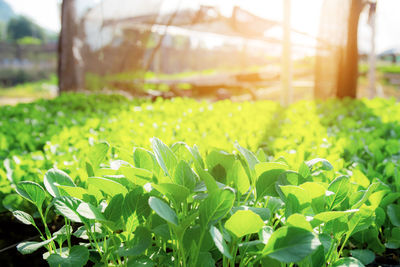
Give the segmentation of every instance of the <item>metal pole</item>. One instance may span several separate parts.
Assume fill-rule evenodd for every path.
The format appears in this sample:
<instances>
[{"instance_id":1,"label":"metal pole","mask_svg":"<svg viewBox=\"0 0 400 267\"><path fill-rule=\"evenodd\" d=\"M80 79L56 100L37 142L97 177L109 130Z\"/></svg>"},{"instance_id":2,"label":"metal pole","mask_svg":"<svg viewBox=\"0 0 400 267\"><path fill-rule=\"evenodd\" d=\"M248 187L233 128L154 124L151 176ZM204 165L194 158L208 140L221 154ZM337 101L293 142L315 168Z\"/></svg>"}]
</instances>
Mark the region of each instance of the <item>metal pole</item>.
<instances>
[{"instance_id":1,"label":"metal pole","mask_svg":"<svg viewBox=\"0 0 400 267\"><path fill-rule=\"evenodd\" d=\"M370 2L369 22L371 29L371 49L369 55L369 97L372 98L375 96L376 90L376 54L375 42L376 30L376 2Z\"/></svg>"},{"instance_id":2,"label":"metal pole","mask_svg":"<svg viewBox=\"0 0 400 267\"><path fill-rule=\"evenodd\" d=\"M281 102L283 106L289 105L292 101L293 96L292 87L292 73L291 50L291 41L290 32L291 24L290 20L291 12L291 0L284 0L283 15L283 35L282 52L281 73L282 95Z\"/></svg>"}]
</instances>

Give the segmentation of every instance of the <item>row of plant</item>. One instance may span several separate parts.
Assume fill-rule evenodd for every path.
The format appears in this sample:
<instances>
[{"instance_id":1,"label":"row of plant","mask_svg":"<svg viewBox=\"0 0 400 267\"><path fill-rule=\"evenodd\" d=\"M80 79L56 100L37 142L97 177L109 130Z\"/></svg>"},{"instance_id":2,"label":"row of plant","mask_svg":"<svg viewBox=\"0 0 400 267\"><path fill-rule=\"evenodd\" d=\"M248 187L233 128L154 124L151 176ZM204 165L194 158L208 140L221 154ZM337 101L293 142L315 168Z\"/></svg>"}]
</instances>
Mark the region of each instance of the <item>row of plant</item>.
<instances>
[{"instance_id":1,"label":"row of plant","mask_svg":"<svg viewBox=\"0 0 400 267\"><path fill-rule=\"evenodd\" d=\"M66 216L67 229L94 227L84 246L88 249L91 261L112 264L134 264L175 265L192 264L195 258L190 254L197 250L206 259L219 265L232 266L236 263L273 266L272 261L291 262L306 266L320 266L321 262L340 265L342 261L369 264L381 256L396 260L400 245L400 218L398 165L400 128L400 108L394 100L335 100L323 102L303 101L284 109L272 102L236 103L225 101L212 104L187 99L159 100L153 103L127 100L119 97L114 102L107 96L97 98L80 95L65 95L58 99L5 109L9 118L19 111L18 127L27 133L45 131L41 145L28 149L17 145L4 151L4 168L0 172L4 195L3 205L10 210L31 213L35 221L42 220L49 224L57 217L53 212ZM271 233L290 227L289 220L295 228L304 228L303 218L312 226L307 228L315 237L304 258L286 259L262 253L269 241L256 231L237 236L227 223L237 212L242 210L255 212L262 219L263 227L272 227ZM126 228L126 213L118 217L121 222L115 229L108 225L111 219L106 216L106 205L123 205L131 191L147 200L139 203L147 210L133 228ZM218 202L210 191L210 176L218 186L218 196L233 192L234 200L231 208L214 223L205 226L201 223L203 202ZM35 181L27 186L38 189L37 185L47 189L42 215L11 190L10 186L18 188L23 180ZM77 205L88 203L105 218L87 218L78 212L79 221L69 219L54 203L61 197L66 201L77 201ZM70 255L77 235L68 230L66 236L72 237L72 245L67 239L62 242L66 248L54 250L56 236L37 224L43 239L51 254L58 251L62 259ZM42 123L42 128L28 128L30 121L23 118L30 116L29 109L40 103L44 108L33 117L45 114L46 109L57 115L56 101L63 105L63 112L69 115L50 117ZM181 234L195 237L197 232L205 231L203 241L195 240L195 245L208 241L208 248L193 247L177 236L176 229L191 213L195 214ZM151 196L163 201L177 216L176 225L164 218L148 201ZM140 237L142 229L152 240L146 248L134 255L116 252L121 246L128 250L144 242ZM176 162L158 154L154 139L151 153L149 138L159 135L169 147L159 144L165 151L171 150ZM185 169L184 177L192 174L195 187L186 194L185 185L176 181L177 168ZM52 181L63 186L58 195L50 193L45 171L54 167L53 174L61 179ZM104 178L120 184L127 190L116 194L101 191L112 186ZM330 236L330 251L324 251L323 258L319 242L324 245L324 234ZM217 244L210 229L219 231L223 241ZM186 199L178 202L169 190L185 195ZM331 206L329 198L343 197L338 205ZM15 138L16 133L11 130L2 132L6 138ZM295 254L301 247L285 249L287 255ZM120 233L135 231L142 228L128 239ZM120 242L112 249L110 244L116 237ZM263 185L269 188L267 192L259 193ZM235 139L245 148L233 146ZM161 225L158 233L153 230L164 222L168 227ZM270 214L256 212L259 207ZM158 246L163 246L159 253L153 250ZM95 156L106 149L105 156ZM292 245L300 240L286 240ZM111 146L99 143L106 139ZM153 257L162 255L165 262ZM120 193L118 202L111 200ZM270 207L271 203L279 203L278 207ZM315 258L318 249L320 263ZM181 255L182 241L185 249ZM26 137L27 142L36 142Z\"/></svg>"},{"instance_id":2,"label":"row of plant","mask_svg":"<svg viewBox=\"0 0 400 267\"><path fill-rule=\"evenodd\" d=\"M22 253L30 253L44 246L48 249L43 258L52 266L83 266L89 261L106 266L280 266L284 263L295 263L300 266L322 266L327 263L333 266L362 266L374 261L374 253L369 250L361 249L366 243L365 235L373 229L377 232L385 223L383 208L391 202L382 197L390 190L379 180L364 185L352 182L348 176L335 173L331 164L324 159L314 159L301 164L300 169L294 169L282 158L274 162L266 162L262 151L256 155L236 143L237 152L233 154L218 150L211 150L205 158L201 157L196 146L192 147L180 142L168 147L158 139L152 138L152 152L141 148L136 148L130 157L117 157L109 153L109 146L106 142L95 145L87 158L81 160L85 162L88 179L79 186L63 171L52 169L44 175L44 187L31 181L20 182L16 188L18 194L36 206L40 219L45 227L39 231L42 241L30 241L19 244L17 248ZM48 215L54 213L64 216L65 226L51 234L46 224ZM13 215L25 224L37 225L33 216L20 210L14 210ZM79 245L71 244L71 235L80 239ZM353 248L345 246L351 240Z\"/></svg>"}]
</instances>

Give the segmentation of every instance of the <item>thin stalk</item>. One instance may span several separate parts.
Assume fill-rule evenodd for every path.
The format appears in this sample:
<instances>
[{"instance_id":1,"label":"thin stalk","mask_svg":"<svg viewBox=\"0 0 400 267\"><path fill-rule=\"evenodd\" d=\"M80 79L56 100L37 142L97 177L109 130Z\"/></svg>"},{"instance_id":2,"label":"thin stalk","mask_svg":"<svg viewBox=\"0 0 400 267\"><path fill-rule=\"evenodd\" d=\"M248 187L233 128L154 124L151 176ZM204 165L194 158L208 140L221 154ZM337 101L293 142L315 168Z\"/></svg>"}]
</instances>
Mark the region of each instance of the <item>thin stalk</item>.
<instances>
[{"instance_id":1,"label":"thin stalk","mask_svg":"<svg viewBox=\"0 0 400 267\"><path fill-rule=\"evenodd\" d=\"M46 237L47 239L51 239L52 236L50 230L49 230L47 225L46 220L41 209L41 208L38 207L38 209L39 213L44 225L45 229ZM53 241L51 241L48 247L50 250L50 252L56 251L57 249Z\"/></svg>"},{"instance_id":2,"label":"thin stalk","mask_svg":"<svg viewBox=\"0 0 400 267\"><path fill-rule=\"evenodd\" d=\"M64 217L67 231L67 238L68 248L71 249L71 231L72 233L70 223L68 219Z\"/></svg>"}]
</instances>

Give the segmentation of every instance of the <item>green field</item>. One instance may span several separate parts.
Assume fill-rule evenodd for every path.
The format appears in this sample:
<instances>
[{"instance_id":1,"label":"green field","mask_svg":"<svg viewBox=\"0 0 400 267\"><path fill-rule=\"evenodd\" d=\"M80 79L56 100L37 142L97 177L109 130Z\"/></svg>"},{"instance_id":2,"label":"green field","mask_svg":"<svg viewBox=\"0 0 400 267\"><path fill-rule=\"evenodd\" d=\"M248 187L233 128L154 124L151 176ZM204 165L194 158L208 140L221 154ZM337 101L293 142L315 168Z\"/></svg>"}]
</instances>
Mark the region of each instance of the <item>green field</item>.
<instances>
[{"instance_id":1,"label":"green field","mask_svg":"<svg viewBox=\"0 0 400 267\"><path fill-rule=\"evenodd\" d=\"M400 175L397 168L400 155L400 105L393 99L356 100L300 101L285 108L271 101L233 103L229 101L211 103L179 98L171 100L129 100L117 95L83 94L65 94L52 100L42 100L27 104L0 107L0 159L3 163L0 168L2 215L12 213L17 220L38 230L39 238L21 243L16 249L25 255L39 250L50 266L83 266L89 262L102 266L355 266L397 264L400 251ZM2 239L2 247L9 245Z\"/></svg>"}]
</instances>

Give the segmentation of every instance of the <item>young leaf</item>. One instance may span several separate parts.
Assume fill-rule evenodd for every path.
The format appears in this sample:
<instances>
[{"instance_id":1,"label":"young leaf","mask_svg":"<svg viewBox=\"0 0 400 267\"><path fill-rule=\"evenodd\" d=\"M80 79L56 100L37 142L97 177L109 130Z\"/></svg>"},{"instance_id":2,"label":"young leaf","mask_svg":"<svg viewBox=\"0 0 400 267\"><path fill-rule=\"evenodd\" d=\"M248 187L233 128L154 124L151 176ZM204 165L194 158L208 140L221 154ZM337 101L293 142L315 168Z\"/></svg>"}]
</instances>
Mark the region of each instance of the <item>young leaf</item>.
<instances>
[{"instance_id":1,"label":"young leaf","mask_svg":"<svg viewBox=\"0 0 400 267\"><path fill-rule=\"evenodd\" d=\"M213 224L222 218L232 209L235 198L234 192L230 189L223 189L225 190L215 192L215 193L209 195L204 201L200 203L199 210L199 214L201 225L204 227L208 227L209 224Z\"/></svg>"},{"instance_id":2,"label":"young leaf","mask_svg":"<svg viewBox=\"0 0 400 267\"><path fill-rule=\"evenodd\" d=\"M255 178L256 179L255 169L255 165L260 162L259 161L255 155L250 151L240 146L236 140L235 144L235 148L237 149L244 159L246 164L245 169L249 178L253 183Z\"/></svg>"},{"instance_id":3,"label":"young leaf","mask_svg":"<svg viewBox=\"0 0 400 267\"><path fill-rule=\"evenodd\" d=\"M175 225L178 225L178 219L176 214L174 210L173 210L163 201L155 197L150 197L148 201L149 205L153 211L154 211L162 218L171 223Z\"/></svg>"},{"instance_id":4,"label":"young leaf","mask_svg":"<svg viewBox=\"0 0 400 267\"><path fill-rule=\"evenodd\" d=\"M167 146L159 139L155 137L151 139L152 147L156 157L156 159L158 163L167 175L171 177L177 164L177 160L175 156L168 146Z\"/></svg>"},{"instance_id":5,"label":"young leaf","mask_svg":"<svg viewBox=\"0 0 400 267\"><path fill-rule=\"evenodd\" d=\"M120 168L121 173L128 179L128 180L136 185L142 186L147 183L151 182L153 177L153 173L150 171L146 169L139 168L127 166L124 166Z\"/></svg>"},{"instance_id":6,"label":"young leaf","mask_svg":"<svg viewBox=\"0 0 400 267\"><path fill-rule=\"evenodd\" d=\"M217 227L211 226L209 231L216 247L223 255L229 259L232 259L232 257L230 253L229 254L229 249L220 231L216 228Z\"/></svg>"},{"instance_id":7,"label":"young leaf","mask_svg":"<svg viewBox=\"0 0 400 267\"><path fill-rule=\"evenodd\" d=\"M78 212L76 211L79 205L82 201L78 200L78 199L66 196L64 196L55 199L54 204L55 209L62 215L72 221L81 223L82 221Z\"/></svg>"},{"instance_id":8,"label":"young leaf","mask_svg":"<svg viewBox=\"0 0 400 267\"><path fill-rule=\"evenodd\" d=\"M375 192L379 185L379 183L372 183L367 189L364 193L362 198L355 204L352 207L352 209L357 209L363 205L368 199L371 195L371 194Z\"/></svg>"},{"instance_id":9,"label":"young leaf","mask_svg":"<svg viewBox=\"0 0 400 267\"><path fill-rule=\"evenodd\" d=\"M62 256L58 254L51 254L47 259L48 264L49 262L50 267L80 267L85 266L89 258L89 249L83 246L73 246L69 252L67 256Z\"/></svg>"},{"instance_id":10,"label":"young leaf","mask_svg":"<svg viewBox=\"0 0 400 267\"><path fill-rule=\"evenodd\" d=\"M59 185L61 186L57 186L58 190L59 190L60 196L65 196L65 195L80 199L84 199L83 198L85 194L89 194L87 190L81 187L71 186L65 186Z\"/></svg>"},{"instance_id":11,"label":"young leaf","mask_svg":"<svg viewBox=\"0 0 400 267\"><path fill-rule=\"evenodd\" d=\"M109 148L109 144L105 142L102 142L95 145L90 149L88 154L88 158L94 171L100 167L100 163L103 161L107 154Z\"/></svg>"},{"instance_id":12,"label":"young leaf","mask_svg":"<svg viewBox=\"0 0 400 267\"><path fill-rule=\"evenodd\" d=\"M329 161L325 159L320 158L316 158L306 162L307 166L311 169L315 169L315 165L316 167L320 162L321 166L321 169L324 170L328 171L333 169L333 167Z\"/></svg>"},{"instance_id":13,"label":"young leaf","mask_svg":"<svg viewBox=\"0 0 400 267\"><path fill-rule=\"evenodd\" d=\"M196 183L196 179L195 175L189 165L184 161L180 161L176 168L174 175L174 182L179 185L185 186L187 188L191 191L195 188Z\"/></svg>"},{"instance_id":14,"label":"young leaf","mask_svg":"<svg viewBox=\"0 0 400 267\"><path fill-rule=\"evenodd\" d=\"M293 214L287 218L287 225L290 226L301 228L306 230L312 232L313 230L311 226L310 222L308 222L305 216L301 214L295 213L297 214Z\"/></svg>"},{"instance_id":15,"label":"young leaf","mask_svg":"<svg viewBox=\"0 0 400 267\"><path fill-rule=\"evenodd\" d=\"M190 192L186 187L179 185L171 183L162 183L160 184L152 184L152 188L153 187L162 194L168 197L169 200L174 200L176 204L177 203L181 203L185 202L188 197L190 193Z\"/></svg>"},{"instance_id":16,"label":"young leaf","mask_svg":"<svg viewBox=\"0 0 400 267\"><path fill-rule=\"evenodd\" d=\"M76 186L70 177L64 172L60 170L54 168L49 170L45 173L44 180L44 184L46 189L53 197L57 197L61 196L60 192L59 191L58 186L67 186L74 187Z\"/></svg>"},{"instance_id":17,"label":"young leaf","mask_svg":"<svg viewBox=\"0 0 400 267\"><path fill-rule=\"evenodd\" d=\"M282 262L288 263L293 262L298 262L314 252L321 244L321 243L317 236L311 232L301 228L291 227L285 226L280 228L271 235L268 242L262 252L264 256L270 257Z\"/></svg>"},{"instance_id":18,"label":"young leaf","mask_svg":"<svg viewBox=\"0 0 400 267\"><path fill-rule=\"evenodd\" d=\"M346 198L349 192L350 188L350 179L346 176L340 176L331 182L328 188L328 194L326 194L325 200L328 207L328 210L331 210L340 205Z\"/></svg>"},{"instance_id":19,"label":"young leaf","mask_svg":"<svg viewBox=\"0 0 400 267\"><path fill-rule=\"evenodd\" d=\"M89 203L81 202L83 203L80 203L76 211L77 211L79 215L85 218L100 221L106 221L105 217L103 215L100 210L96 207Z\"/></svg>"},{"instance_id":20,"label":"young leaf","mask_svg":"<svg viewBox=\"0 0 400 267\"><path fill-rule=\"evenodd\" d=\"M258 178L256 182L256 187L257 199L259 199L265 196L271 196L275 197L279 196L277 192L276 193L276 188L275 186L280 174L281 174L285 171L282 169L271 169L273 170L268 170L262 173Z\"/></svg>"},{"instance_id":21,"label":"young leaf","mask_svg":"<svg viewBox=\"0 0 400 267\"><path fill-rule=\"evenodd\" d=\"M225 224L225 228L239 238L246 235L259 232L263 228L264 224L263 220L257 214L250 210L238 210L227 220Z\"/></svg>"},{"instance_id":22,"label":"young leaf","mask_svg":"<svg viewBox=\"0 0 400 267\"><path fill-rule=\"evenodd\" d=\"M248 177L242 165L239 160L236 160L233 165L231 169L228 171L227 178L227 184L233 183L237 189L241 194L245 194L249 189L250 185L250 182Z\"/></svg>"},{"instance_id":23,"label":"young leaf","mask_svg":"<svg viewBox=\"0 0 400 267\"><path fill-rule=\"evenodd\" d=\"M21 211L17 210L19 211L14 211L12 212L14 216L15 217L21 222L27 225L35 225L34 219L33 219L31 215L23 211Z\"/></svg>"},{"instance_id":24,"label":"young leaf","mask_svg":"<svg viewBox=\"0 0 400 267\"><path fill-rule=\"evenodd\" d=\"M124 198L122 194L117 194L119 195L115 195L110 201L108 205L104 211L104 217L109 221L115 222L119 220L120 219L122 215L123 209Z\"/></svg>"},{"instance_id":25,"label":"young leaf","mask_svg":"<svg viewBox=\"0 0 400 267\"><path fill-rule=\"evenodd\" d=\"M350 215L359 210L357 209L352 209L354 210L338 211L329 211L320 213L314 216L314 220L317 220L325 223L327 222L341 217Z\"/></svg>"},{"instance_id":26,"label":"young leaf","mask_svg":"<svg viewBox=\"0 0 400 267\"><path fill-rule=\"evenodd\" d=\"M121 193L124 195L129 191L123 185L112 180L105 178L94 177L90 177L89 179L88 177L88 183L89 185L93 185L95 186L106 194L111 195L109 196L114 196Z\"/></svg>"},{"instance_id":27,"label":"young leaf","mask_svg":"<svg viewBox=\"0 0 400 267\"><path fill-rule=\"evenodd\" d=\"M41 209L43 203L46 197L46 194L44 190L39 184L29 181L25 181L18 183L18 184L16 188L16 192L23 197L34 204L40 209Z\"/></svg>"},{"instance_id":28,"label":"young leaf","mask_svg":"<svg viewBox=\"0 0 400 267\"><path fill-rule=\"evenodd\" d=\"M40 242L30 241L26 242L22 242L17 245L17 250L22 254L30 254L34 252L40 248L50 243L54 238Z\"/></svg>"}]
</instances>

